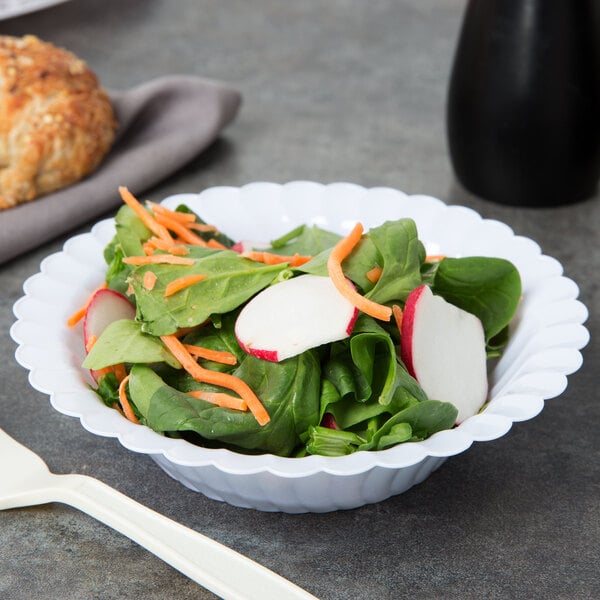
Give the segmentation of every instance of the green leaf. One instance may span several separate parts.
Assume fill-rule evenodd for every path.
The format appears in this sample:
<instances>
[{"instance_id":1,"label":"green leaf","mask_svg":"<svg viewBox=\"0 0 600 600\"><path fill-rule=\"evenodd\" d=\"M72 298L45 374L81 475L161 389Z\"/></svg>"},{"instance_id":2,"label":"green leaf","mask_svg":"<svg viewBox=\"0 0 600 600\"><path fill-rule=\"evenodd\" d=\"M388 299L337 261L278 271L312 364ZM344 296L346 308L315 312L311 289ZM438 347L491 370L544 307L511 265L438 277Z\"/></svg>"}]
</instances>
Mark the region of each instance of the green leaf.
<instances>
[{"instance_id":1,"label":"green leaf","mask_svg":"<svg viewBox=\"0 0 600 600\"><path fill-rule=\"evenodd\" d=\"M108 372L99 378L98 383L97 392L107 406L114 407L119 401L119 382L114 373Z\"/></svg>"},{"instance_id":2,"label":"green leaf","mask_svg":"<svg viewBox=\"0 0 600 600\"><path fill-rule=\"evenodd\" d=\"M287 234L278 239L273 241L269 250L274 253L284 255L292 255L296 253L307 256L314 256L325 250L329 250L341 239L340 235L334 233L314 225L312 226L302 226L296 228Z\"/></svg>"},{"instance_id":3,"label":"green leaf","mask_svg":"<svg viewBox=\"0 0 600 600\"><path fill-rule=\"evenodd\" d=\"M113 322L107 326L98 339L85 359L82 366L85 368L97 370L116 364L125 363L149 363L164 362L176 368L180 367L179 363L167 349L160 339L142 332L140 322L124 319Z\"/></svg>"},{"instance_id":4,"label":"green leaf","mask_svg":"<svg viewBox=\"0 0 600 600\"><path fill-rule=\"evenodd\" d=\"M212 231L195 231L195 233L205 241L209 241L213 239L229 248L234 245L234 241L221 231ZM207 224L198 214L191 210L188 206L181 204L176 207L175 211L195 215L197 223L206 225Z\"/></svg>"},{"instance_id":5,"label":"green leaf","mask_svg":"<svg viewBox=\"0 0 600 600\"><path fill-rule=\"evenodd\" d=\"M370 441L360 446L359 450L381 449L388 446L390 441L390 436L404 436L407 430L406 426L397 427L401 424L407 424L411 430L411 436L401 441L417 441L425 439L436 432L452 428L456 421L457 409L450 403L433 400L428 400L416 403L398 412L389 418L375 433Z\"/></svg>"},{"instance_id":6,"label":"green leaf","mask_svg":"<svg viewBox=\"0 0 600 600\"><path fill-rule=\"evenodd\" d=\"M365 442L363 438L352 432L332 429L319 426L313 426L308 429L308 440L306 444L306 450L311 454L316 454L326 456L341 456L350 454L356 451L359 445Z\"/></svg>"},{"instance_id":7,"label":"green leaf","mask_svg":"<svg viewBox=\"0 0 600 600\"><path fill-rule=\"evenodd\" d=\"M286 269L286 265L266 265L242 258L237 252L227 250L221 251L208 250L203 248L194 248L189 256L196 259L193 266L184 266L163 264L139 267L132 272L130 279L135 294L138 311L138 317L143 323L143 331L156 335L172 334L179 328L195 326L203 322L215 313L222 314L236 309L261 290L270 285L280 272ZM190 274L205 274L207 278L166 298L164 294L166 285L175 279ZM147 290L143 285L144 272L152 270L158 278L153 290Z\"/></svg>"},{"instance_id":8,"label":"green leaf","mask_svg":"<svg viewBox=\"0 0 600 600\"><path fill-rule=\"evenodd\" d=\"M251 413L222 408L192 397L185 393L193 389L229 391L196 382L187 374L181 373L174 379L179 389L167 384L154 370L142 365L135 365L131 368L129 387L132 399L143 416L147 425L159 432L194 432L206 440L217 440L223 445L254 452L269 452L288 457L300 443L300 435L319 421L318 408L320 377L320 369L314 353L308 352L281 363L273 363L246 356L239 366L232 371L232 375L242 378L258 396L272 418L267 425L261 427Z\"/></svg>"},{"instance_id":9,"label":"green leaf","mask_svg":"<svg viewBox=\"0 0 600 600\"><path fill-rule=\"evenodd\" d=\"M379 264L382 268L382 273L374 287L365 294L369 299L382 304L394 301L403 303L410 292L421 284L420 267L425 258L425 250L423 244L419 241L415 222L411 219L399 219L401 220L386 223L369 231L369 237L381 258Z\"/></svg>"},{"instance_id":10,"label":"green leaf","mask_svg":"<svg viewBox=\"0 0 600 600\"><path fill-rule=\"evenodd\" d=\"M440 262L435 275L432 291L456 306L477 316L483 324L486 340L488 342L497 335L508 325L515 313L521 296L521 282L519 272L513 264L505 259L485 257L464 257L462 258L446 258Z\"/></svg>"}]
</instances>

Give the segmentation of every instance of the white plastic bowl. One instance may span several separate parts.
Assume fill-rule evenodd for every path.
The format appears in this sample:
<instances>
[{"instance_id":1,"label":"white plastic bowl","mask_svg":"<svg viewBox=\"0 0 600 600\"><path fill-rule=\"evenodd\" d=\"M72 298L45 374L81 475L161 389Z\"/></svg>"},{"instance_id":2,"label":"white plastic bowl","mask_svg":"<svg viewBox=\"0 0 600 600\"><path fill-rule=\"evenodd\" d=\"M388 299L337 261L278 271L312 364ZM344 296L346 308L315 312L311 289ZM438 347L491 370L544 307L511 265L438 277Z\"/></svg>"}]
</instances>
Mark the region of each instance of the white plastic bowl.
<instances>
[{"instance_id":1,"label":"white plastic bowl","mask_svg":"<svg viewBox=\"0 0 600 600\"><path fill-rule=\"evenodd\" d=\"M343 457L284 458L272 455L243 455L224 449L205 449L179 439L170 439L125 419L115 410L106 407L90 388L90 374L80 367L84 353L81 327L68 329L64 322L104 280L103 248L115 233L113 219L101 221L89 232L66 241L63 251L49 256L41 263L41 271L24 282L25 295L14 304L15 321L10 334L19 345L15 355L19 363L30 371L31 386L50 395L52 406L63 414L78 417L85 428L96 435L117 437L123 446L135 452L148 454L171 476L193 490L240 507L295 513L349 509L376 502L403 492L424 480L448 458L468 449L474 441L490 441L507 433L513 422L531 419L543 409L544 400L560 395L568 385L566 376L582 366L580 350L588 341L586 307L579 301L577 284L562 275L562 266L554 259L544 255L534 241L515 235L509 227L497 221L483 219L473 209L449 205L429 196L409 196L391 188L364 188L347 182L327 185L299 180L282 185L262 181L241 187L215 187L198 194L183 194L167 198L164 203L171 208L182 202L235 239L269 240L278 237L300 223L316 224L344 234L359 220L368 228L401 217L414 218L429 254L497 256L511 260L519 269L523 283L523 298L513 324L509 346L491 374L489 406L452 430L442 431L421 442L403 444L378 452L361 452Z\"/></svg>"}]
</instances>

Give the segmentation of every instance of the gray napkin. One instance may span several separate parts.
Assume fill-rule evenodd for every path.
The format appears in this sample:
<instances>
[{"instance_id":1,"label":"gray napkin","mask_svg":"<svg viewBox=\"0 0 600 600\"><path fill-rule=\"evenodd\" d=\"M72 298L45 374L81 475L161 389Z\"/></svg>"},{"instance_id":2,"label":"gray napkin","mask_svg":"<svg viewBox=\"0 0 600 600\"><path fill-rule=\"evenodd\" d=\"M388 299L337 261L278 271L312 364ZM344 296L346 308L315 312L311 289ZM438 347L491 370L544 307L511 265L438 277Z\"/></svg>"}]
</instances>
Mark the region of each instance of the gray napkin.
<instances>
[{"instance_id":1,"label":"gray napkin","mask_svg":"<svg viewBox=\"0 0 600 600\"><path fill-rule=\"evenodd\" d=\"M0 264L116 208L122 203L117 190L119 185L127 186L134 194L139 194L187 163L213 142L223 128L236 116L241 100L240 93L221 83L189 76L169 76L153 80L127 91L110 94L119 124L119 130L114 145L98 169L85 179L64 189L10 209L0 211Z\"/></svg>"}]
</instances>

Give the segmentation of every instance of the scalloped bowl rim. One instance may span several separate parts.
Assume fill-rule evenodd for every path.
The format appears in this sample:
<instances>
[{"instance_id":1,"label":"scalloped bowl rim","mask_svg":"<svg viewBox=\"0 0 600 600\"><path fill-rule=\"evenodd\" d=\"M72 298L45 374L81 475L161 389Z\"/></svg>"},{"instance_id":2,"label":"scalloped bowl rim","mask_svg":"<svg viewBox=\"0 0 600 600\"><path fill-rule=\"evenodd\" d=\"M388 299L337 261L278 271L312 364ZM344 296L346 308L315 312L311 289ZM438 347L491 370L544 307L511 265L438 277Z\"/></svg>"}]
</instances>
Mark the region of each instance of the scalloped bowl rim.
<instances>
[{"instance_id":1,"label":"scalloped bowl rim","mask_svg":"<svg viewBox=\"0 0 600 600\"><path fill-rule=\"evenodd\" d=\"M501 235L507 244L520 244L519 255L524 262L543 263L548 275L541 280L551 279L564 287L555 301L565 303L573 313L569 319L559 325L573 333L568 341L549 347L564 350L563 363L541 366L541 371L554 382L549 388L531 383L522 391L502 393L493 398L486 410L451 430L442 431L421 442L405 443L382 451L360 452L341 457L308 456L300 458L286 458L270 454L252 455L240 454L227 449L202 448L180 439L167 438L145 427L131 423L114 410L104 406L89 388L82 369L81 384L77 386L73 352L64 355L53 368L46 370L35 352L40 340L30 333L30 313L41 309L35 303L43 303L38 288L46 285L63 261L69 266L81 248L94 243L102 249L107 236L114 228L114 219L101 220L88 232L70 238L61 251L46 257L40 265L40 272L27 279L23 286L25 293L15 304L13 310L17 320L11 328L11 335L18 345L15 359L30 372L30 383L36 389L50 395L52 406L61 413L79 418L84 428L97 435L117 438L123 446L137 453L161 455L174 464L190 467L211 466L231 475L249 475L265 472L284 478L300 478L322 472L338 476L356 475L378 467L397 469L413 466L429 457L446 458L465 451L476 441L490 441L506 434L514 422L531 419L541 411L545 400L560 395L566 387L566 376L581 367L581 355L578 351L588 342L589 334L582 325L587 318L587 308L577 300L578 290L575 283L562 275L562 267L556 260L542 254L538 245L527 238L516 236L510 227L491 219L484 219L471 208L446 204L439 199L423 195L409 196L398 190L386 187L366 188L355 184L342 182L323 184L310 181L294 181L284 184L253 182L240 187L219 186L206 189L198 194L175 194L162 201L170 208L185 201L198 211L198 206L242 194L260 197L261 193L285 196L287 192L322 195L348 194L351 198L348 206L356 208L369 195L382 198L396 218L403 216L392 204L413 210L415 219L422 214L424 222L431 217L471 221L474 229L487 227ZM350 209L347 218L329 227L341 233L355 222ZM48 332L60 346L63 334L55 322ZM89 282L79 290L84 296L94 289ZM518 408L519 401L527 402L528 412L520 414ZM66 389L63 368L71 373ZM94 398L77 404L86 395L93 394ZM312 215L312 221L320 224L319 215ZM100 262L93 267L101 277ZM494 404L508 409L490 410ZM290 230L286 221L280 233ZM295 207L301 216L303 207ZM52 377L52 373L62 373L60 377ZM71 307L78 305L73 297ZM76 329L66 335L77 335ZM535 370L524 377L535 376Z\"/></svg>"}]
</instances>

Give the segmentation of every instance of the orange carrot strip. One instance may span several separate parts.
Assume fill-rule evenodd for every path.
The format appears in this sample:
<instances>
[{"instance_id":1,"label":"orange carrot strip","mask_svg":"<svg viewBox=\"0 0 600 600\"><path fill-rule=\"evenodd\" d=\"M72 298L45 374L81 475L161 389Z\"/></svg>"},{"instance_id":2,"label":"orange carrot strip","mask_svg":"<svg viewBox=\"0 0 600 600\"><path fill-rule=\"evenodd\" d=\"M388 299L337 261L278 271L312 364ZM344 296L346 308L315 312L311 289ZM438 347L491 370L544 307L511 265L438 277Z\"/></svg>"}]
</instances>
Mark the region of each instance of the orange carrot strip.
<instances>
[{"instance_id":1,"label":"orange carrot strip","mask_svg":"<svg viewBox=\"0 0 600 600\"><path fill-rule=\"evenodd\" d=\"M151 231L158 237L168 241L172 241L172 237L164 225L160 224L131 193L125 186L119 186L119 192L123 201L131 208L146 226Z\"/></svg>"},{"instance_id":2,"label":"orange carrot strip","mask_svg":"<svg viewBox=\"0 0 600 600\"><path fill-rule=\"evenodd\" d=\"M220 249L227 249L227 247L223 244L219 242L216 239L212 238L207 242L207 246L211 248Z\"/></svg>"},{"instance_id":3,"label":"orange carrot strip","mask_svg":"<svg viewBox=\"0 0 600 600\"><path fill-rule=\"evenodd\" d=\"M127 375L127 373L125 367L123 363L117 363L119 364L112 365L111 369L115 375L118 381L122 381Z\"/></svg>"},{"instance_id":4,"label":"orange carrot strip","mask_svg":"<svg viewBox=\"0 0 600 600\"><path fill-rule=\"evenodd\" d=\"M270 421L270 417L266 409L246 382L232 375L215 371L211 371L200 366L178 338L173 335L165 335L160 338L174 356L181 364L184 369L197 381L222 387L232 390L245 400L250 410L259 424L264 425Z\"/></svg>"},{"instance_id":5,"label":"orange carrot strip","mask_svg":"<svg viewBox=\"0 0 600 600\"><path fill-rule=\"evenodd\" d=\"M169 251L174 244L174 241L169 241L153 236L147 240L143 245L143 248L146 254L153 254L154 250L159 249L165 251Z\"/></svg>"},{"instance_id":6,"label":"orange carrot strip","mask_svg":"<svg viewBox=\"0 0 600 600\"><path fill-rule=\"evenodd\" d=\"M247 411L248 407L246 401L241 398L224 393L218 392L211 392L200 390L194 390L187 393L192 397L212 403L224 408L229 408L242 411Z\"/></svg>"},{"instance_id":7,"label":"orange carrot strip","mask_svg":"<svg viewBox=\"0 0 600 600\"><path fill-rule=\"evenodd\" d=\"M194 259L177 256L169 254L157 254L159 255L143 256L134 256L126 257L122 259L124 263L133 265L162 264L185 265L189 266L194 264Z\"/></svg>"},{"instance_id":8,"label":"orange carrot strip","mask_svg":"<svg viewBox=\"0 0 600 600\"><path fill-rule=\"evenodd\" d=\"M378 282L381 276L383 268L377 266L368 271L367 270L366 277L370 282L374 284Z\"/></svg>"},{"instance_id":9,"label":"orange carrot strip","mask_svg":"<svg viewBox=\"0 0 600 600\"><path fill-rule=\"evenodd\" d=\"M331 252L327 263L329 275L337 289L357 308L361 311L377 319L387 321L391 320L392 309L386 306L372 301L359 294L345 276L342 269L342 262L352 251L359 242L362 236L363 231L363 227L361 223L357 223L347 237L341 239L334 247Z\"/></svg>"},{"instance_id":10,"label":"orange carrot strip","mask_svg":"<svg viewBox=\"0 0 600 600\"><path fill-rule=\"evenodd\" d=\"M156 248L154 245L147 241L142 245L142 248L145 255L153 255Z\"/></svg>"},{"instance_id":11,"label":"orange carrot strip","mask_svg":"<svg viewBox=\"0 0 600 600\"><path fill-rule=\"evenodd\" d=\"M164 296L168 297L186 288L207 278L207 275L203 274L192 274L175 279L167 284L165 288Z\"/></svg>"},{"instance_id":12,"label":"orange carrot strip","mask_svg":"<svg viewBox=\"0 0 600 600\"><path fill-rule=\"evenodd\" d=\"M87 353L89 353L94 345L97 341L97 336L93 335L91 335L88 339L85 345L86 354Z\"/></svg>"},{"instance_id":13,"label":"orange carrot strip","mask_svg":"<svg viewBox=\"0 0 600 600\"><path fill-rule=\"evenodd\" d=\"M185 245L178 243L174 240L168 241L155 237L151 237L143 245L144 252L148 255L152 255L157 248L175 255L181 256L189 254L189 250Z\"/></svg>"},{"instance_id":14,"label":"orange carrot strip","mask_svg":"<svg viewBox=\"0 0 600 600\"><path fill-rule=\"evenodd\" d=\"M179 256L183 256L189 254L189 250L185 245L179 244L175 244L168 250L171 254Z\"/></svg>"},{"instance_id":15,"label":"orange carrot strip","mask_svg":"<svg viewBox=\"0 0 600 600\"><path fill-rule=\"evenodd\" d=\"M126 394L126 387L128 383L129 379L129 374L120 382L119 389L119 401L123 410L123 412L127 419L139 425L139 421L135 415Z\"/></svg>"},{"instance_id":16,"label":"orange carrot strip","mask_svg":"<svg viewBox=\"0 0 600 600\"><path fill-rule=\"evenodd\" d=\"M163 214L157 214L155 217L156 221L171 231L175 233L183 240L187 243L200 246L207 246L206 242L200 237L195 234L183 224Z\"/></svg>"},{"instance_id":17,"label":"orange carrot strip","mask_svg":"<svg viewBox=\"0 0 600 600\"><path fill-rule=\"evenodd\" d=\"M145 271L142 282L143 287L149 291L153 289L158 278L156 274L152 271Z\"/></svg>"},{"instance_id":18,"label":"orange carrot strip","mask_svg":"<svg viewBox=\"0 0 600 600\"><path fill-rule=\"evenodd\" d=\"M189 344L183 344L186 349L192 356L224 364L233 365L237 364L237 360L234 354L227 351L220 351L211 349Z\"/></svg>"},{"instance_id":19,"label":"orange carrot strip","mask_svg":"<svg viewBox=\"0 0 600 600\"><path fill-rule=\"evenodd\" d=\"M186 225L188 228L203 232L211 232L218 233L219 231L217 227L210 224L193 222Z\"/></svg>"},{"instance_id":20,"label":"orange carrot strip","mask_svg":"<svg viewBox=\"0 0 600 600\"><path fill-rule=\"evenodd\" d=\"M403 316L403 312L400 306L394 304L392 307L392 313L394 317L395 322L399 332L401 335L401 329Z\"/></svg>"},{"instance_id":21,"label":"orange carrot strip","mask_svg":"<svg viewBox=\"0 0 600 600\"><path fill-rule=\"evenodd\" d=\"M68 327L72 327L76 325L85 315L87 309L90 303L92 298L96 292L102 289L106 289L107 285L106 282L100 286L93 291L87 298L83 306L74 313L67 319L66 323Z\"/></svg>"},{"instance_id":22,"label":"orange carrot strip","mask_svg":"<svg viewBox=\"0 0 600 600\"><path fill-rule=\"evenodd\" d=\"M427 255L425 261L426 262L437 262L442 260L447 257L444 255Z\"/></svg>"},{"instance_id":23,"label":"orange carrot strip","mask_svg":"<svg viewBox=\"0 0 600 600\"><path fill-rule=\"evenodd\" d=\"M166 216L183 223L187 225L187 224L194 223L196 218L194 214L190 213L181 212L172 210L160 204L150 201L146 201L146 204L155 215L162 215Z\"/></svg>"},{"instance_id":24,"label":"orange carrot strip","mask_svg":"<svg viewBox=\"0 0 600 600\"><path fill-rule=\"evenodd\" d=\"M310 256L302 256L297 253L293 255L280 255L265 251L250 251L242 253L242 256L256 262L261 262L268 265L273 265L285 263L289 263L292 266L300 266L306 263L313 258Z\"/></svg>"},{"instance_id":25,"label":"orange carrot strip","mask_svg":"<svg viewBox=\"0 0 600 600\"><path fill-rule=\"evenodd\" d=\"M172 247L173 243L174 242L153 236L146 241L146 244L150 245L154 248L166 251Z\"/></svg>"}]
</instances>

